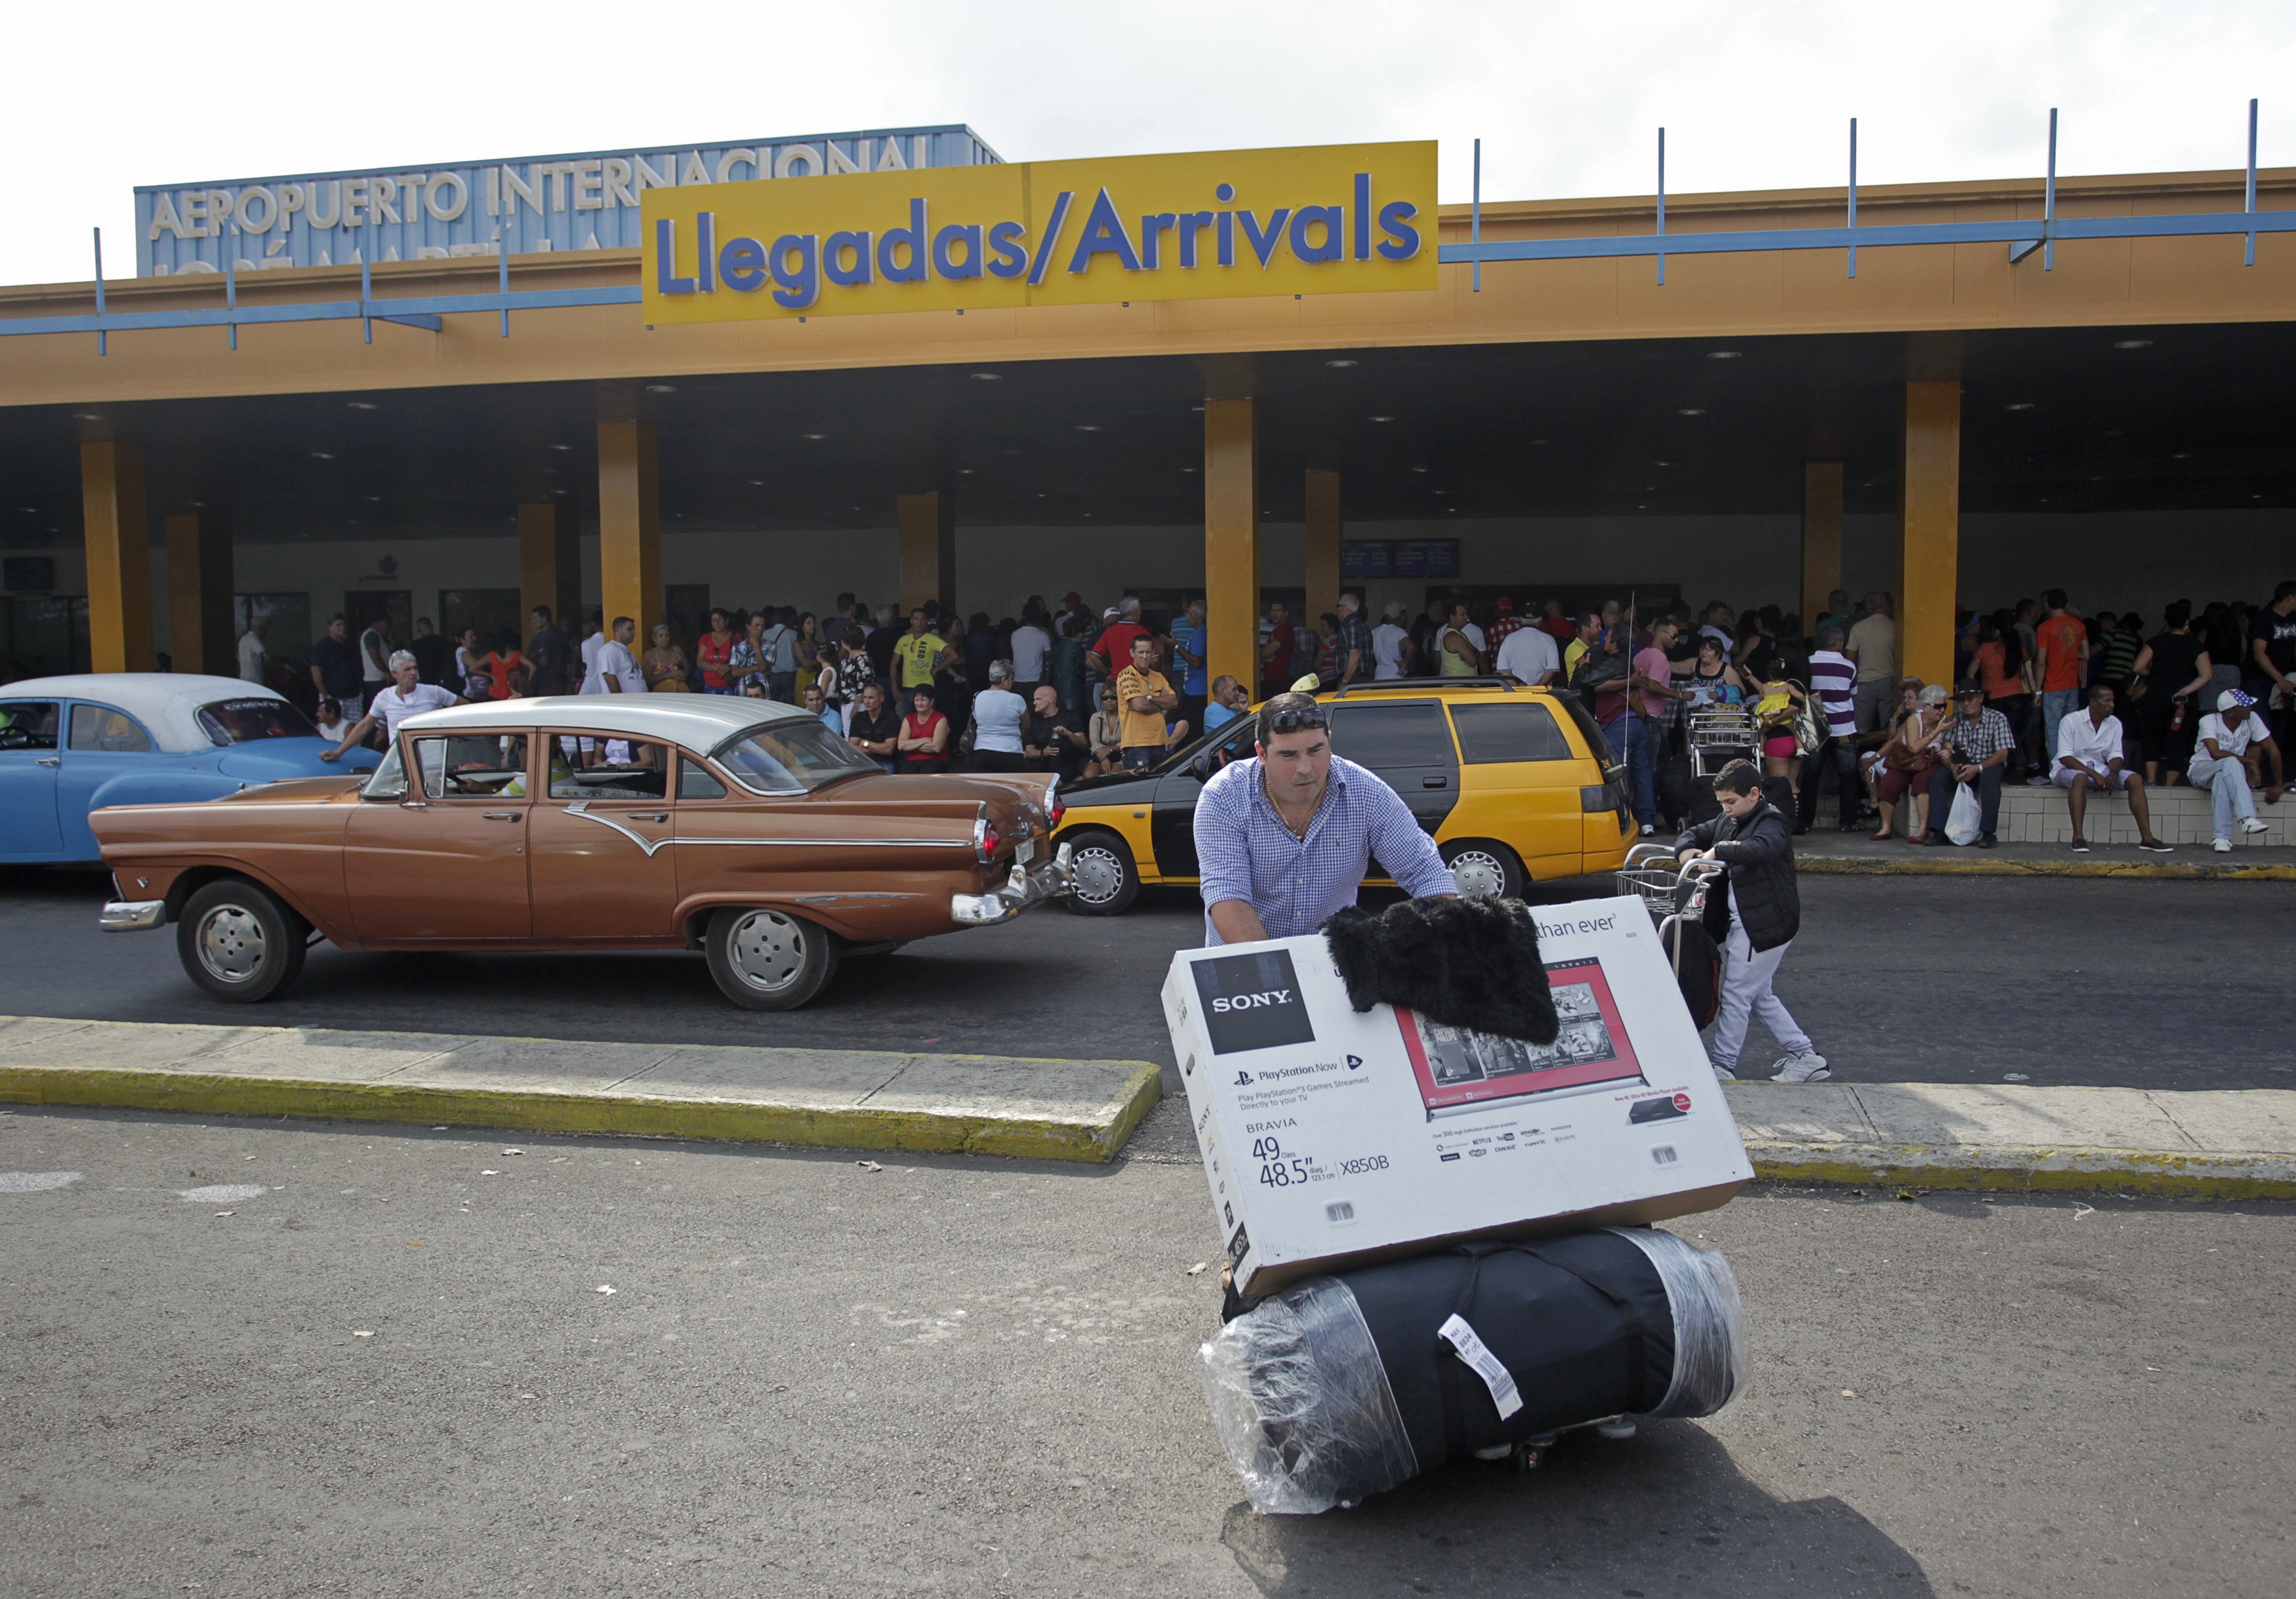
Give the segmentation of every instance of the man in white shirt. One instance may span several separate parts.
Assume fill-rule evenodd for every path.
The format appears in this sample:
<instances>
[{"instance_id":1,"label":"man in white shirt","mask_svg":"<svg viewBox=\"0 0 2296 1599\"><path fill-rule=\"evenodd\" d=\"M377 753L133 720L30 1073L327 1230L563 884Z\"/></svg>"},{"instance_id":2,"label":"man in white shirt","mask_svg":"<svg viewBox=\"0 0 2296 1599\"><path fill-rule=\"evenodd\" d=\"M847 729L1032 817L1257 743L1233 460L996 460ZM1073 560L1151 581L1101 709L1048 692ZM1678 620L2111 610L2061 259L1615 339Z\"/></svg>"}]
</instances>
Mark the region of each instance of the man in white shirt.
<instances>
[{"instance_id":1,"label":"man in white shirt","mask_svg":"<svg viewBox=\"0 0 2296 1599\"><path fill-rule=\"evenodd\" d=\"M265 655L263 636L266 625L263 619L251 617L248 627L237 641L238 675L243 680L261 685L265 680Z\"/></svg>"},{"instance_id":2,"label":"man in white shirt","mask_svg":"<svg viewBox=\"0 0 2296 1599\"><path fill-rule=\"evenodd\" d=\"M322 761L332 762L362 742L379 720L382 726L387 748L395 746L399 724L411 716L465 702L447 689L419 682L419 665L411 652L398 651L388 658L395 685L373 696L366 714L348 730L337 749L320 752Z\"/></svg>"},{"instance_id":3,"label":"man in white shirt","mask_svg":"<svg viewBox=\"0 0 2296 1599\"><path fill-rule=\"evenodd\" d=\"M387 663L392 652L387 616L380 616L361 633L359 644L364 691L370 701L393 676Z\"/></svg>"},{"instance_id":4,"label":"man in white shirt","mask_svg":"<svg viewBox=\"0 0 2296 1599\"><path fill-rule=\"evenodd\" d=\"M2144 778L2124 762L2122 726L2113 714L2115 699L2112 688L2101 685L2090 688L2087 712L2065 717L2059 726L2053 781L2068 791L2072 834L2070 848L2076 853L2090 852L2084 828L2087 793L2093 788L2100 793L2125 792L2140 832L2139 849L2150 853L2169 853L2173 848L2155 837L2151 828Z\"/></svg>"},{"instance_id":5,"label":"man in white shirt","mask_svg":"<svg viewBox=\"0 0 2296 1599\"><path fill-rule=\"evenodd\" d=\"M2257 818L2247 756L2252 748L2260 758L2268 754L2272 767L2272 781L2267 791L2267 802L2278 803L2285 778L2283 754L2254 712L2255 698L2241 689L2229 689L2219 694L2218 709L2203 718L2199 725L2194 754L2186 769L2190 783L2211 793L2213 807L2213 850L2229 853L2235 818L2243 833L2258 834L2268 832L2267 824Z\"/></svg>"},{"instance_id":6,"label":"man in white shirt","mask_svg":"<svg viewBox=\"0 0 2296 1599\"><path fill-rule=\"evenodd\" d=\"M1022 691L1024 699L1029 697L1035 685L1045 681L1045 662L1053 644L1049 634L1032 619L1023 622L1013 634L1011 643L1014 683Z\"/></svg>"},{"instance_id":7,"label":"man in white shirt","mask_svg":"<svg viewBox=\"0 0 2296 1599\"><path fill-rule=\"evenodd\" d=\"M594 679L594 666L597 655L608 641L603 627L603 614L600 612L597 619L600 626L578 646L583 669L582 686L576 692L583 693L606 692L601 687L594 688L590 685Z\"/></svg>"},{"instance_id":8,"label":"man in white shirt","mask_svg":"<svg viewBox=\"0 0 2296 1599\"><path fill-rule=\"evenodd\" d=\"M1510 634L1500 646L1496 664L1497 674L1513 682L1534 687L1552 682L1559 677L1561 667L1558 647L1553 636L1535 627L1519 627Z\"/></svg>"},{"instance_id":9,"label":"man in white shirt","mask_svg":"<svg viewBox=\"0 0 2296 1599\"><path fill-rule=\"evenodd\" d=\"M581 693L645 693L644 676L630 648L636 636L636 621L628 616L613 619L612 633L591 657ZM607 765L624 765L629 762L629 748L625 740L602 741ZM578 742L584 766L597 765L601 742L586 737Z\"/></svg>"},{"instance_id":10,"label":"man in white shirt","mask_svg":"<svg viewBox=\"0 0 2296 1599\"><path fill-rule=\"evenodd\" d=\"M1406 675L1412 647L1409 633L1400 623L1408 610L1401 601L1390 602L1384 611L1382 625L1372 631L1376 680L1390 680L1400 678Z\"/></svg>"}]
</instances>

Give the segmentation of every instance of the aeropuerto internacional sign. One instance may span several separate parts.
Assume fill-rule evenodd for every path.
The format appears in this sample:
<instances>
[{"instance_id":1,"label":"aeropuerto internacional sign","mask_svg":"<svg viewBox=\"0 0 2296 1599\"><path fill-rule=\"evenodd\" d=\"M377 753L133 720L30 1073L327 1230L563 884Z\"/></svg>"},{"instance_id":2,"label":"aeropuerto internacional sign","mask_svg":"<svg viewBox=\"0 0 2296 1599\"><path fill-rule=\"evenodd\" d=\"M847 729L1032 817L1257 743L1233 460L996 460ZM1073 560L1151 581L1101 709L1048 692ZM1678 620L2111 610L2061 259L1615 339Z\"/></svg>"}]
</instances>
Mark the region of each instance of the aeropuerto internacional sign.
<instances>
[{"instance_id":1,"label":"aeropuerto internacional sign","mask_svg":"<svg viewBox=\"0 0 2296 1599\"><path fill-rule=\"evenodd\" d=\"M140 275L311 266L495 254L506 240L512 253L639 246L639 198L649 190L839 174L891 173L997 163L1002 160L966 126L936 126L714 144L144 187L135 190Z\"/></svg>"},{"instance_id":2,"label":"aeropuerto internacional sign","mask_svg":"<svg viewBox=\"0 0 2296 1599\"><path fill-rule=\"evenodd\" d=\"M644 315L649 324L683 324L900 311L960 311L1027 306L1435 289L1437 144L1428 141L976 166L947 170L872 172L820 184L731 184L649 189L643 196Z\"/></svg>"}]
</instances>

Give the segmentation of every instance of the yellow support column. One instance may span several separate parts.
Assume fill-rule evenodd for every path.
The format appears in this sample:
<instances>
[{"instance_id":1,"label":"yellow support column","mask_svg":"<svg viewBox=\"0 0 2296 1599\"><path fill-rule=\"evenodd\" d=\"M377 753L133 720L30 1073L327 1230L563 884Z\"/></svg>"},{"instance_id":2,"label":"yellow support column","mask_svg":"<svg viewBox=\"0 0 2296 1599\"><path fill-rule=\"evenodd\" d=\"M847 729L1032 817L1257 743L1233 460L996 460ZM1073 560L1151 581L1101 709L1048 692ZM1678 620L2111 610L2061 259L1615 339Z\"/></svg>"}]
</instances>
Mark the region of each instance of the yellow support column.
<instances>
[{"instance_id":1,"label":"yellow support column","mask_svg":"<svg viewBox=\"0 0 2296 1599\"><path fill-rule=\"evenodd\" d=\"M1926 684L1949 684L1954 662L1954 631L1957 575L1961 384L1956 381L1919 381L1906 383L1903 465L1903 513L1900 577L1896 603L1899 675L1918 676Z\"/></svg>"},{"instance_id":2,"label":"yellow support column","mask_svg":"<svg viewBox=\"0 0 2296 1599\"><path fill-rule=\"evenodd\" d=\"M643 648L661 610L657 445L653 425L639 421L610 421L598 423L600 514L601 597L605 626L610 630L616 617L629 616L637 623L637 648Z\"/></svg>"},{"instance_id":3,"label":"yellow support column","mask_svg":"<svg viewBox=\"0 0 2296 1599\"><path fill-rule=\"evenodd\" d=\"M137 443L112 440L86 440L81 446L91 668L95 672L151 671L154 665L149 544L142 451Z\"/></svg>"},{"instance_id":4,"label":"yellow support column","mask_svg":"<svg viewBox=\"0 0 2296 1599\"><path fill-rule=\"evenodd\" d=\"M580 624L580 569L578 526L571 507L562 501L521 504L518 508L521 602L524 613L519 618L521 629L526 628L530 613L537 606L548 605L557 624L572 634Z\"/></svg>"},{"instance_id":5,"label":"yellow support column","mask_svg":"<svg viewBox=\"0 0 2296 1599\"><path fill-rule=\"evenodd\" d=\"M947 490L898 495L897 498L898 593L904 622L908 611L931 602L938 602L945 612L955 612L955 523L954 496Z\"/></svg>"},{"instance_id":6,"label":"yellow support column","mask_svg":"<svg viewBox=\"0 0 2296 1599\"><path fill-rule=\"evenodd\" d=\"M1824 613L1830 594L1841 586L1843 497L1843 464L1839 462L1809 462L1805 466L1805 504L1802 527L1801 617L1805 633L1814 633L1816 618Z\"/></svg>"},{"instance_id":7,"label":"yellow support column","mask_svg":"<svg viewBox=\"0 0 2296 1599\"><path fill-rule=\"evenodd\" d=\"M170 514L166 520L171 662L175 671L236 677L238 668L234 608L234 566L229 528L211 512ZM283 652L287 641L266 641Z\"/></svg>"},{"instance_id":8,"label":"yellow support column","mask_svg":"<svg viewBox=\"0 0 2296 1599\"><path fill-rule=\"evenodd\" d=\"M1259 585L1258 565L1259 496L1255 401L1248 398L1207 399L1205 406L1205 593L1207 611L1207 671L1211 677L1231 675L1258 695Z\"/></svg>"},{"instance_id":9,"label":"yellow support column","mask_svg":"<svg viewBox=\"0 0 2296 1599\"><path fill-rule=\"evenodd\" d=\"M1310 468L1305 473L1305 620L1318 623L1322 615L1336 611L1341 591L1341 547L1342 529L1340 472L1333 470Z\"/></svg>"}]
</instances>

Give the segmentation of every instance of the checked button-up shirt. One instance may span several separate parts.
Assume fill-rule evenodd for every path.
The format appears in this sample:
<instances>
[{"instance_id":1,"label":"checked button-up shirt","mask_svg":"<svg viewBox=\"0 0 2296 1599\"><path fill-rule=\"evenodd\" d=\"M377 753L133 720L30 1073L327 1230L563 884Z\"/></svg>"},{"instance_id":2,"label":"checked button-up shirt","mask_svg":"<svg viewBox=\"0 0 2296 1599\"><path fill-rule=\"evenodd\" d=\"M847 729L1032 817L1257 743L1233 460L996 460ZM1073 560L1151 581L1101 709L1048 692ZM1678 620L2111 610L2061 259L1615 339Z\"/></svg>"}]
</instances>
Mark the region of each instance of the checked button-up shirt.
<instances>
[{"instance_id":1,"label":"checked button-up shirt","mask_svg":"<svg viewBox=\"0 0 2296 1599\"><path fill-rule=\"evenodd\" d=\"M1210 921L1209 907L1226 899L1250 904L1272 939L1313 933L1336 909L1357 903L1357 891L1374 857L1414 897L1456 892L1455 881L1431 840L1395 791L1365 767L1334 755L1325 791L1304 839L1291 832L1268 800L1257 757L1234 762L1210 779L1199 797L1193 821L1208 947L1224 942Z\"/></svg>"},{"instance_id":2,"label":"checked button-up shirt","mask_svg":"<svg viewBox=\"0 0 2296 1599\"><path fill-rule=\"evenodd\" d=\"M1987 707L1974 722L1959 718L1946 730L1946 741L1968 762L1980 764L1994 754L2014 748L2014 740L2005 715Z\"/></svg>"}]
</instances>

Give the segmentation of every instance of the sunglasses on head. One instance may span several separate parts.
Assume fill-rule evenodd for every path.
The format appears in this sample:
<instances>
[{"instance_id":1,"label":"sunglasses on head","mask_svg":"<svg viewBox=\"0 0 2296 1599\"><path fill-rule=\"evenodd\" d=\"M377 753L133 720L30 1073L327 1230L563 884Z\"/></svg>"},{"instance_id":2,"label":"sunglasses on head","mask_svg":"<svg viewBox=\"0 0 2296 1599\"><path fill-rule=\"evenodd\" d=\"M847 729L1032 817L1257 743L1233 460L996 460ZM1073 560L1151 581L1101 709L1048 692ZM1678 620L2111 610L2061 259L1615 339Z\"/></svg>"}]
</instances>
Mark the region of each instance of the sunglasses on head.
<instances>
[{"instance_id":1,"label":"sunglasses on head","mask_svg":"<svg viewBox=\"0 0 2296 1599\"><path fill-rule=\"evenodd\" d=\"M1313 707L1286 709L1275 712L1267 718L1265 730L1269 734L1280 735L1308 729L1324 729L1329 726L1328 716L1324 708L1319 704Z\"/></svg>"}]
</instances>

